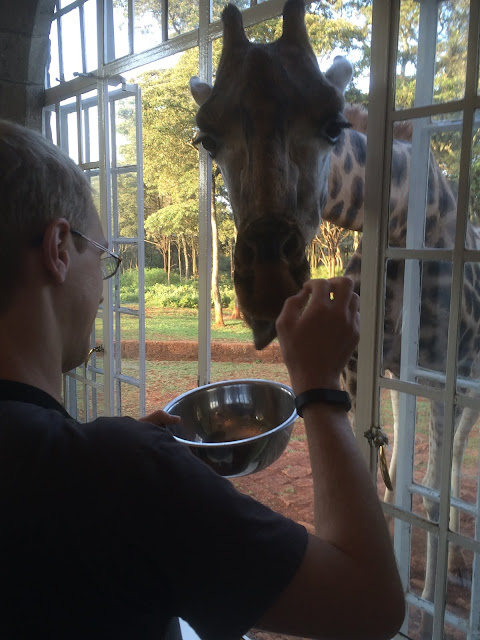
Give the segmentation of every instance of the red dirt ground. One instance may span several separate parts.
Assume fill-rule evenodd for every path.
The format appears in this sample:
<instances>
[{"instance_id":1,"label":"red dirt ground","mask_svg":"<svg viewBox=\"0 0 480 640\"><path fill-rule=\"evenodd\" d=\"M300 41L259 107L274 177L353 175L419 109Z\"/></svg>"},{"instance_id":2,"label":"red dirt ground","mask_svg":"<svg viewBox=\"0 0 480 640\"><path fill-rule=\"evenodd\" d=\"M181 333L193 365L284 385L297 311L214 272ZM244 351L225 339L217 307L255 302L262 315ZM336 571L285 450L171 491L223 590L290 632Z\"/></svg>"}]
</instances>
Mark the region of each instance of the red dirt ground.
<instances>
[{"instance_id":1,"label":"red dirt ground","mask_svg":"<svg viewBox=\"0 0 480 640\"><path fill-rule=\"evenodd\" d=\"M261 472L231 480L237 489L252 496L277 511L303 524L309 531L313 531L313 490L307 443L302 419L296 422L288 447L277 462ZM255 351L253 346L243 343L220 343L212 343L212 357L215 361L242 362L252 362L260 359L264 362L283 362L278 344L273 344L261 352ZM147 342L147 360L197 360L197 346L195 342L172 342L166 343ZM413 555L410 572L410 587L420 595L423 584L425 568L424 561L426 550L426 537L418 528L414 528L412 540ZM469 587L463 587L450 584L448 592L449 609L461 617L468 617L470 594ZM286 636L252 630L248 635L258 640L287 640ZM419 638L419 616L417 612L410 615L409 634L410 638ZM122 347L122 354L127 357L136 357L138 350L135 344L125 343ZM419 465L422 454L426 463L428 452L428 445L426 441L416 451L416 461ZM451 631L445 636L452 640L462 637ZM422 506L418 499L415 513L421 512ZM383 481L379 478L379 491L383 493ZM421 476L415 480L421 482Z\"/></svg>"}]
</instances>

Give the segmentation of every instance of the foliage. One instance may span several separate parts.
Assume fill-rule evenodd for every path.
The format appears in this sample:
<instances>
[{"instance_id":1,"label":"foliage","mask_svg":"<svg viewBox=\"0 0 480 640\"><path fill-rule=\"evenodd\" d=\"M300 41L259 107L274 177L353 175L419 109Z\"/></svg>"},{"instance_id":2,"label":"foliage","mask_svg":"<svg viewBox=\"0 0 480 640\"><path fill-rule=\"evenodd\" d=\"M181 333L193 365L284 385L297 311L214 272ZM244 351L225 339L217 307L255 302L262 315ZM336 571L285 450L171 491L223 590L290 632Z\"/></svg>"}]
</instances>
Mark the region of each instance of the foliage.
<instances>
[{"instance_id":1,"label":"foliage","mask_svg":"<svg viewBox=\"0 0 480 640\"><path fill-rule=\"evenodd\" d=\"M172 274L170 285L167 281L167 275L164 270L156 268L145 268L145 306L193 309L198 309L198 282L195 278L188 281L180 281L178 274ZM123 303L138 303L138 269L129 269L122 272L121 277L120 297ZM221 303L223 308L233 308L234 300L234 293L233 284L228 278L220 284Z\"/></svg>"}]
</instances>

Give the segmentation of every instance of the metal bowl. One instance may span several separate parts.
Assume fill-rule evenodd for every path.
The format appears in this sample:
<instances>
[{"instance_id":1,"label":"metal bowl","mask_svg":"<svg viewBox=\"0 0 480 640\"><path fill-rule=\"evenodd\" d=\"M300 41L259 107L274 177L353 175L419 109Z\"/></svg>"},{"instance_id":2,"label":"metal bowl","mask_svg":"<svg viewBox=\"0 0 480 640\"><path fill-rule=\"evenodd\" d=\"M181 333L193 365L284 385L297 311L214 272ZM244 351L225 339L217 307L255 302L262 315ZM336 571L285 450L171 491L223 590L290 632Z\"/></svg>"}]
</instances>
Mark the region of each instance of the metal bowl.
<instances>
[{"instance_id":1,"label":"metal bowl","mask_svg":"<svg viewBox=\"0 0 480 640\"><path fill-rule=\"evenodd\" d=\"M164 407L165 412L181 416L181 422L167 427L178 442L188 445L194 454L222 476L237 477L250 474L264 469L277 460L284 451L290 438L297 415L294 403L294 395L291 388L283 384L268 380L256 379L241 379L213 383L196 388L177 397Z\"/></svg>"}]
</instances>

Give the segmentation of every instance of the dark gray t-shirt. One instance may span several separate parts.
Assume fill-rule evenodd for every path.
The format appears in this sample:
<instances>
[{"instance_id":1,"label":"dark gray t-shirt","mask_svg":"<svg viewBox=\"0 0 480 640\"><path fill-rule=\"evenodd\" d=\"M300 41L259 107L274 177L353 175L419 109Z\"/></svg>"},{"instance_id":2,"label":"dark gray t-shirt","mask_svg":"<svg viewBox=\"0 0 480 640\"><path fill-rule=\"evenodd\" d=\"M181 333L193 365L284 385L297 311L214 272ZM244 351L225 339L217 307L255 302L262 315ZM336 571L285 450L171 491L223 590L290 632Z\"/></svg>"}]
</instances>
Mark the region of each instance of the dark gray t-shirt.
<instances>
[{"instance_id":1,"label":"dark gray t-shirt","mask_svg":"<svg viewBox=\"0 0 480 640\"><path fill-rule=\"evenodd\" d=\"M235 490L230 482L214 473L161 428L129 418L100 418L84 425L71 418L53 398L38 389L0 380L0 637L12 640L21 638L143 640L161 638L171 617L183 617L204 640L236 640L254 625L293 577L305 553L307 534L304 528Z\"/></svg>"}]
</instances>

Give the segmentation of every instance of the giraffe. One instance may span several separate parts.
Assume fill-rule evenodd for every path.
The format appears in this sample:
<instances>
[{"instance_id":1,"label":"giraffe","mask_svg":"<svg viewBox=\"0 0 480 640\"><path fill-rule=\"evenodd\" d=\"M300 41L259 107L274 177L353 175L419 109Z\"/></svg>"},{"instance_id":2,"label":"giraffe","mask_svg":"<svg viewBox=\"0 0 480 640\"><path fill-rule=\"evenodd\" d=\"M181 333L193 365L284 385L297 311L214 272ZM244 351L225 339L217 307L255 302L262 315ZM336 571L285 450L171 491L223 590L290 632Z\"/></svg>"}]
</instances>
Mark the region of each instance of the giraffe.
<instances>
[{"instance_id":1,"label":"giraffe","mask_svg":"<svg viewBox=\"0 0 480 640\"><path fill-rule=\"evenodd\" d=\"M303 0L288 0L284 8L282 37L270 44L249 43L243 28L241 13L231 4L223 11L223 47L214 87L195 77L190 80L191 93L198 105L196 143L203 145L220 167L229 195L238 234L234 259L234 283L241 311L251 328L256 349L262 349L275 338L275 321L286 297L298 291L310 273L304 251L318 231L321 217L346 229L362 232L366 151L366 134L349 127L357 112L344 106L343 94L352 76L351 64L337 56L328 72L321 74L305 28ZM419 338L419 366L441 370L446 349L451 267L442 263L427 262L422 268L421 334ZM425 247L453 247L457 199L430 153L425 235ZM383 368L390 376L399 377L403 287L403 263L389 260L386 277ZM471 376L480 347L476 331L480 317L480 270L467 264L461 317L458 375ZM391 246L405 247L411 146L408 140L397 139L393 145L389 241ZM443 405L432 401L429 428L429 456L424 485L438 490L440 481L440 450L443 432ZM478 413L466 409L458 414L452 492L457 491L464 445ZM435 538L430 535L423 597L433 602L436 567ZM345 269L359 293L362 242ZM357 357L355 352L344 375L345 385L355 405ZM423 500L429 519L438 520L438 504L432 500ZM476 229L469 222L467 230L467 247L479 247ZM395 460L399 426L396 420L393 459ZM425 638L432 620L425 619ZM407 133L397 130L397 138L408 137ZM453 509L451 527L459 516ZM392 493L387 491L386 500L392 501Z\"/></svg>"}]
</instances>

